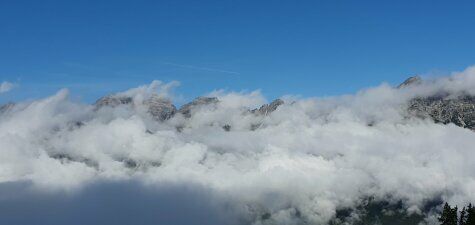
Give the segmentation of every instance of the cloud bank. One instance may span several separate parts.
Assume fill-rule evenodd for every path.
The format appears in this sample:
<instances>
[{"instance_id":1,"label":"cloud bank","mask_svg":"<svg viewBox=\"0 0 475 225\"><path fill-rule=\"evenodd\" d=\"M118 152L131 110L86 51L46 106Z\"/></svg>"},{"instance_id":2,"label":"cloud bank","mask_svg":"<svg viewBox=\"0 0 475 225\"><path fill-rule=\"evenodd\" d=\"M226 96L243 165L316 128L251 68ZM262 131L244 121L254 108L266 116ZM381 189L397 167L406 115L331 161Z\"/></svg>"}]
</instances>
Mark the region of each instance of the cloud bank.
<instances>
[{"instance_id":1,"label":"cloud bank","mask_svg":"<svg viewBox=\"0 0 475 225\"><path fill-rule=\"evenodd\" d=\"M268 102L259 92L241 93L216 91L209 94L219 99L218 103L199 107L192 111L190 119L178 114L165 122L154 120L143 108L142 99L154 92L165 98L172 97L168 93L175 84L157 82L120 93L133 98L133 108L128 106L108 107L98 110L93 106L69 100L67 89L44 99L12 105L0 115L0 187L21 183L37 192L93 195L102 191L101 183L130 183L157 190L135 191L139 193L155 193L154 199L186 205L201 200L209 223L227 224L324 224L335 218L337 210L359 206L369 197L382 201L401 202L406 213L421 213L425 204L438 198L460 206L467 201L475 201L475 161L473 155L475 132L450 124L438 124L429 119L422 119L409 116L406 109L409 100L418 97L428 96L443 92L451 96L466 94L475 95L475 68L471 67L450 76L426 81L410 87L397 89L385 84L360 91L356 94L326 98L283 98L285 103L269 114L253 114L248 111ZM185 188L187 194L175 194L176 199L167 198L169 190L163 186ZM0 202L11 201L5 196L0 196ZM168 204L149 206L163 208ZM14 192L4 187L3 193ZM126 185L112 186L120 189Z\"/></svg>"}]
</instances>

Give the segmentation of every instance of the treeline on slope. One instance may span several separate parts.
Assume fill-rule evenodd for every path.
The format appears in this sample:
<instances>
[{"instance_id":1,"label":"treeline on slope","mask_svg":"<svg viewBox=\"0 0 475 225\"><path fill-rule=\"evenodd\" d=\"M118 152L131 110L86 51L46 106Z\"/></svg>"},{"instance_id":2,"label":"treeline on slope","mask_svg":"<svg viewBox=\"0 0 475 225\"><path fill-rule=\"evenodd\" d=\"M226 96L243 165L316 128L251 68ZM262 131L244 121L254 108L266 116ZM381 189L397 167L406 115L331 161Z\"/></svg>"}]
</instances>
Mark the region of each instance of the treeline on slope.
<instances>
[{"instance_id":1,"label":"treeline on slope","mask_svg":"<svg viewBox=\"0 0 475 225\"><path fill-rule=\"evenodd\" d=\"M424 222L424 218L432 211L443 203L439 198L425 203L421 209L422 213L421 214L417 213L408 214L405 209L403 201L392 202L384 201L377 201L372 198L368 198L363 204L356 207L356 208L337 209L336 217L327 224L330 225L352 224L357 225L379 224L388 225L418 225ZM471 204L460 209L456 206L452 207L446 202L443 209L437 217L440 225L475 225L475 207ZM355 218L351 216L355 214L359 215Z\"/></svg>"},{"instance_id":2,"label":"treeline on slope","mask_svg":"<svg viewBox=\"0 0 475 225\"><path fill-rule=\"evenodd\" d=\"M327 225L341 225L345 224L360 225L376 224L393 225L419 225L424 219L424 215L415 213L411 214L405 212L403 201L399 201L395 202L375 200L373 197L369 197L360 205L354 208L347 208L337 209L335 218ZM423 211L428 211L436 205L441 204L438 200L433 202L429 202L424 207ZM354 217L355 214L359 216Z\"/></svg>"},{"instance_id":3,"label":"treeline on slope","mask_svg":"<svg viewBox=\"0 0 475 225\"><path fill-rule=\"evenodd\" d=\"M445 203L444 207L438 219L440 223L440 225L475 225L475 207L470 204L468 206L464 207L459 211L457 206L453 207L452 207L447 203Z\"/></svg>"}]
</instances>

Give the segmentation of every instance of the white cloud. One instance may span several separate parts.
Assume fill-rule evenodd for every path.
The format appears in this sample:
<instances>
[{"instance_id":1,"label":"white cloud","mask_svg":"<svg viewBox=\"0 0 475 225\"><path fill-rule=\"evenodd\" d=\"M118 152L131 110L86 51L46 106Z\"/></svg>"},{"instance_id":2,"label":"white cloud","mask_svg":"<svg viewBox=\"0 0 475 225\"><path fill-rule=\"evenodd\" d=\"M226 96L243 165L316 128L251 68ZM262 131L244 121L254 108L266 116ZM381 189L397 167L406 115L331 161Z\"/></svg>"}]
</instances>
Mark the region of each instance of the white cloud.
<instances>
[{"instance_id":1,"label":"white cloud","mask_svg":"<svg viewBox=\"0 0 475 225\"><path fill-rule=\"evenodd\" d=\"M137 179L149 185L178 184L198 185L209 190L237 209L248 220L260 225L259 217L265 212L270 213L269 221L278 224L292 224L301 219L313 224L321 224L334 217L336 209L356 206L367 196L388 200L403 200L407 209L415 212L427 201L438 197L460 205L465 201L475 201L475 162L471 146L475 146L475 132L457 126L436 124L428 120L408 118L405 109L407 101L416 96L428 95L442 90L454 94L475 90L475 71L471 68L448 78L437 79L412 88L395 89L385 84L360 91L354 95L304 99L292 98L295 102L283 105L276 111L265 117L247 113L248 108L264 103L264 98L259 92L243 93L227 93L220 91L211 93L222 101L213 107L200 107L189 120L179 117L163 122L152 121L149 117L118 107L114 113L95 112L90 106L69 101L67 91L62 91L55 95L41 100L16 105L12 112L0 116L0 182L30 181L36 186L51 190L74 190L98 181ZM121 93L137 97L158 90L162 96L169 96L168 91L173 84L154 83ZM232 126L231 132L226 132L221 127L227 124ZM261 123L259 129L252 131L251 126ZM73 125L82 120L83 126ZM180 133L175 127L183 127Z\"/></svg>"},{"instance_id":2,"label":"white cloud","mask_svg":"<svg viewBox=\"0 0 475 225\"><path fill-rule=\"evenodd\" d=\"M15 86L14 84L6 81L5 81L1 83L0 84L0 93L5 93L11 91Z\"/></svg>"}]
</instances>

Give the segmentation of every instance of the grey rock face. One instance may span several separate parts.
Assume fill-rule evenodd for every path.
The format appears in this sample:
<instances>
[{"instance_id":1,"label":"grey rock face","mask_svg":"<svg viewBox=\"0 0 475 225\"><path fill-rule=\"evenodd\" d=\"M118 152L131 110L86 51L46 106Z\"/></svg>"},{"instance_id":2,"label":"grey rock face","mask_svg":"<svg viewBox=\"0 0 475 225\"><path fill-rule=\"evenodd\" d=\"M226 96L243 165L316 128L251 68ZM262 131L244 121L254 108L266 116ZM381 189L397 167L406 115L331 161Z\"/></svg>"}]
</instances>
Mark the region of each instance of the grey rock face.
<instances>
[{"instance_id":1,"label":"grey rock face","mask_svg":"<svg viewBox=\"0 0 475 225\"><path fill-rule=\"evenodd\" d=\"M422 79L418 76L412 76L414 77L410 77L404 81L404 82L397 86L397 88L401 88L408 87L408 86L420 84L422 81Z\"/></svg>"},{"instance_id":2,"label":"grey rock face","mask_svg":"<svg viewBox=\"0 0 475 225\"><path fill-rule=\"evenodd\" d=\"M407 110L410 115L422 118L427 118L429 117L437 123L441 123L445 124L452 123L458 126L470 129L475 130L475 96L463 95L463 94L455 98L446 93L441 93L431 96L414 98L409 101ZM398 88L404 88L412 85L416 85L422 82L421 77L415 76L417 77L411 77L398 86Z\"/></svg>"},{"instance_id":3,"label":"grey rock face","mask_svg":"<svg viewBox=\"0 0 475 225\"><path fill-rule=\"evenodd\" d=\"M166 120L174 116L177 110L175 106L169 100L162 98L157 95L153 95L143 101L143 105L147 107L149 112L154 119L162 121ZM133 101L132 97L124 96L110 95L100 98L95 104L96 109L99 109L103 107L116 107L120 105L132 105Z\"/></svg>"},{"instance_id":4,"label":"grey rock face","mask_svg":"<svg viewBox=\"0 0 475 225\"><path fill-rule=\"evenodd\" d=\"M144 106L145 104L148 108L148 112L156 119L162 121L169 119L174 116L177 111L176 107L169 100L161 98L157 95L152 95L152 96L144 101Z\"/></svg>"},{"instance_id":5,"label":"grey rock face","mask_svg":"<svg viewBox=\"0 0 475 225\"><path fill-rule=\"evenodd\" d=\"M123 96L109 95L104 97L103 97L96 101L96 103L94 104L96 107L96 109L107 106L112 107L114 107L125 104L131 104L133 100L131 97Z\"/></svg>"},{"instance_id":6,"label":"grey rock face","mask_svg":"<svg viewBox=\"0 0 475 225\"><path fill-rule=\"evenodd\" d=\"M260 107L260 108L249 111L255 115L259 115L266 116L271 113L275 111L280 105L284 104L284 101L280 99L276 99L269 104L265 104ZM255 130L259 129L262 125L262 123L259 123L255 124L251 124L250 130L254 131Z\"/></svg>"},{"instance_id":7,"label":"grey rock face","mask_svg":"<svg viewBox=\"0 0 475 225\"><path fill-rule=\"evenodd\" d=\"M284 104L284 101L280 99L277 99L273 101L269 104L266 104L262 105L259 109L255 109L250 112L258 114L262 115L266 115L276 110L280 105Z\"/></svg>"},{"instance_id":8,"label":"grey rock face","mask_svg":"<svg viewBox=\"0 0 475 225\"><path fill-rule=\"evenodd\" d=\"M185 116L187 118L191 117L191 110L196 107L203 105L215 104L219 102L218 98L214 97L197 97L199 98L195 98L193 101L182 106L178 111L179 112Z\"/></svg>"},{"instance_id":9,"label":"grey rock face","mask_svg":"<svg viewBox=\"0 0 475 225\"><path fill-rule=\"evenodd\" d=\"M408 110L410 114L420 117L425 117L429 116L436 122L445 124L452 123L458 126L475 130L475 96L461 96L457 98L453 99L440 96L432 96L434 97L418 98L412 99L409 103Z\"/></svg>"}]
</instances>

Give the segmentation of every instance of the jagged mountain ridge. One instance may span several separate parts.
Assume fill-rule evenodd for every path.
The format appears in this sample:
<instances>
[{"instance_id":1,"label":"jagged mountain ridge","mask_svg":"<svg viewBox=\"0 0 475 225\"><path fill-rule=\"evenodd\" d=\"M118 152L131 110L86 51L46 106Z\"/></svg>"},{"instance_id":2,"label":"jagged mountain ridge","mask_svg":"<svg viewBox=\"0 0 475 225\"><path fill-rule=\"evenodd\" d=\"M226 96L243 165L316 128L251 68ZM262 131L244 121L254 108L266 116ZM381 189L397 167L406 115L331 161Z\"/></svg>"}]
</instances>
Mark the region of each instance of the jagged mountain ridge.
<instances>
[{"instance_id":1,"label":"jagged mountain ridge","mask_svg":"<svg viewBox=\"0 0 475 225\"><path fill-rule=\"evenodd\" d=\"M419 76L413 76L408 78L396 87L398 88L398 89L414 85L420 84L422 81L421 77Z\"/></svg>"},{"instance_id":2,"label":"jagged mountain ridge","mask_svg":"<svg viewBox=\"0 0 475 225\"><path fill-rule=\"evenodd\" d=\"M183 105L177 110L175 105L173 105L169 99L159 97L155 93L141 102L144 106L148 108L148 111L154 119L161 121L167 120L179 113L186 118L190 118L192 116L193 110L203 106L217 104L220 100L216 97L205 97L201 96L196 98L192 101ZM132 97L119 95L108 95L101 98L94 104L96 110L99 110L104 107L116 107L122 105L127 105L133 107L134 102ZM256 115L266 115L276 110L281 105L285 103L282 99L277 99L268 104L265 104L258 108L250 110L248 111Z\"/></svg>"},{"instance_id":3,"label":"jagged mountain ridge","mask_svg":"<svg viewBox=\"0 0 475 225\"><path fill-rule=\"evenodd\" d=\"M408 101L407 106L407 111L409 115L421 118L431 118L434 122L446 124L452 123L461 127L475 130L475 96L464 94L454 97L446 93L438 93L434 95L423 97L416 97ZM216 97L198 97L178 109L171 101L156 94L153 94L139 103L146 107L148 112L156 121L164 121L173 118L176 114L180 114L185 118L190 118L195 110L204 106L217 104L220 100ZM132 97L124 95L112 94L103 97L97 100L94 105L96 111L106 107L128 106L134 108L136 103ZM277 99L268 104L265 104L258 108L247 111L255 115L266 116L276 110L285 103L282 99ZM418 75L407 79L396 87L399 89L410 88L421 84L423 81ZM0 115L9 111L16 105L11 102L0 106ZM225 130L229 131L230 127L226 126Z\"/></svg>"},{"instance_id":4,"label":"jagged mountain ridge","mask_svg":"<svg viewBox=\"0 0 475 225\"><path fill-rule=\"evenodd\" d=\"M277 99L271 102L272 103L262 105L259 109L254 109L250 111L253 113L257 113L261 115L267 115L267 114L272 112L276 110L279 106L284 104L284 101L280 99Z\"/></svg>"},{"instance_id":5,"label":"jagged mountain ridge","mask_svg":"<svg viewBox=\"0 0 475 225\"><path fill-rule=\"evenodd\" d=\"M174 116L177 111L176 107L172 104L170 100L161 97L156 94L153 94L140 103L147 107L147 111L150 113L153 118L157 120L162 121L169 119ZM104 107L116 107L120 105L128 105L132 107L134 102L133 98L129 96L117 95L108 95L101 98L96 101L94 105L96 110L98 110Z\"/></svg>"},{"instance_id":6,"label":"jagged mountain ridge","mask_svg":"<svg viewBox=\"0 0 475 225\"><path fill-rule=\"evenodd\" d=\"M192 110L195 108L205 105L215 104L219 102L218 98L216 97L198 97L193 100L193 101L186 104L179 108L181 109L177 111L185 116L185 118L190 118L192 113Z\"/></svg>"},{"instance_id":7,"label":"jagged mountain ridge","mask_svg":"<svg viewBox=\"0 0 475 225\"><path fill-rule=\"evenodd\" d=\"M460 95L455 98L444 93L439 93L435 95L424 97L417 97L408 101L407 106L407 111L409 115L421 118L431 118L434 122L446 124L452 123L458 126L474 130L475 128L475 96L466 95ZM149 107L149 111L155 119L162 121L172 118L176 113L180 113L186 118L191 118L193 110L205 105L217 104L220 100L215 97L198 97L191 102L183 105L180 109L176 110L175 106L168 100L157 97L159 96L151 95L153 96L143 102L145 106ZM120 96L114 98L112 94L98 100L95 105L99 108L106 106L114 107L121 104L132 104L132 98ZM265 116L274 111L280 106L284 104L284 100L277 99L268 104L265 104L258 108L248 111L256 115L261 115ZM424 81L418 76L410 77L396 87L402 89L419 85ZM225 130L229 131L229 126Z\"/></svg>"}]
</instances>

